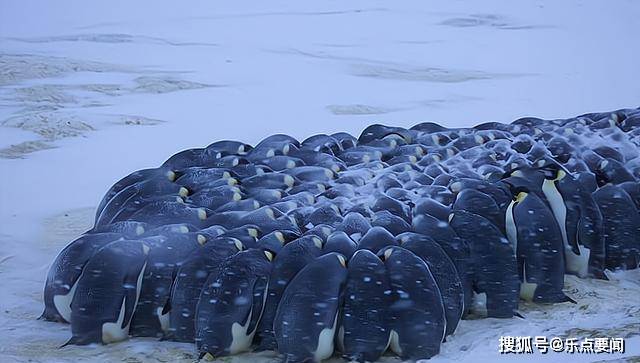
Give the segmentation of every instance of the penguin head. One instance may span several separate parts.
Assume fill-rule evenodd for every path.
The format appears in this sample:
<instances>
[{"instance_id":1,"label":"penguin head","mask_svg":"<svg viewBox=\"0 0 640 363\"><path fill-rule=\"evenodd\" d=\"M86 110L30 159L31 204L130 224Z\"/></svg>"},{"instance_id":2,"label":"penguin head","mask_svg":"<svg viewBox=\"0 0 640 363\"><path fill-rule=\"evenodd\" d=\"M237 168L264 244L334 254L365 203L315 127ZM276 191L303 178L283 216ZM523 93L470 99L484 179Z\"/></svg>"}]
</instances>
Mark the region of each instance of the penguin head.
<instances>
[{"instance_id":1,"label":"penguin head","mask_svg":"<svg viewBox=\"0 0 640 363\"><path fill-rule=\"evenodd\" d=\"M561 165L554 160L547 158L543 158L535 162L536 168L544 174L544 178L547 180L557 181L562 179L569 174L567 170Z\"/></svg>"}]
</instances>

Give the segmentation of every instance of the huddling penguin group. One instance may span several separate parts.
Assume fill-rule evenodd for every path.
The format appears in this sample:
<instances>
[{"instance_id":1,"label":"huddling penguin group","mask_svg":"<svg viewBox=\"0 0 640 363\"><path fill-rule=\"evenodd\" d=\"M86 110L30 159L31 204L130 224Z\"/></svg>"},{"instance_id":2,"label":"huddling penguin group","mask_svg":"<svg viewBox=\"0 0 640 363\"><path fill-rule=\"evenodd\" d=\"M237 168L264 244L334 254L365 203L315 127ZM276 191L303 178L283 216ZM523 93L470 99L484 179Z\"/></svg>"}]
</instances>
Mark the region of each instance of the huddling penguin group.
<instances>
[{"instance_id":1,"label":"huddling penguin group","mask_svg":"<svg viewBox=\"0 0 640 363\"><path fill-rule=\"evenodd\" d=\"M318 362L338 352L347 360L376 361L387 349L404 359L422 359L437 355L446 336L454 333L460 319L469 314L508 319L518 314L519 299L539 303L573 302L563 292L564 274L606 279L609 270L638 268L640 260L640 109L625 109L558 120L523 118L508 124L489 122L470 128L449 129L434 123L420 123L409 129L376 124L366 128L358 139L347 133L313 135L302 142L283 134L269 136L253 147L237 141L220 141L203 148L185 150L170 157L160 167L133 172L112 186L98 207L94 227L65 247L52 264L44 288L45 320L71 323L72 338L67 344L112 343L134 335L195 343L200 357L210 359L250 351L275 350L288 362Z\"/></svg>"}]
</instances>

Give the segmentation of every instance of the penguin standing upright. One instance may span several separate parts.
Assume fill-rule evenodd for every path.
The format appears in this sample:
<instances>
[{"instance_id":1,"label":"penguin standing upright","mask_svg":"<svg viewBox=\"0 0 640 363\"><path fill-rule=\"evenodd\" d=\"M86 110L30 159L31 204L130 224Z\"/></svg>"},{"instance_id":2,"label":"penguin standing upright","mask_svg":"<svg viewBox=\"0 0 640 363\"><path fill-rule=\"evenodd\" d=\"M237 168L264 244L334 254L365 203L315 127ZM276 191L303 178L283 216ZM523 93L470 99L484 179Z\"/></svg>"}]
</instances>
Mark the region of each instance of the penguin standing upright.
<instances>
[{"instance_id":1,"label":"penguin standing upright","mask_svg":"<svg viewBox=\"0 0 640 363\"><path fill-rule=\"evenodd\" d=\"M216 275L210 275L202 291L196 310L196 336L195 341L200 357L217 358L223 356L237 354L249 349L257 329L257 325L262 315L265 303L273 254L268 251L255 249L241 252L227 259Z\"/></svg>"},{"instance_id":2,"label":"penguin standing upright","mask_svg":"<svg viewBox=\"0 0 640 363\"><path fill-rule=\"evenodd\" d=\"M279 353L284 354L284 361L288 363L319 362L330 357L334 350L334 340L344 284L347 278L346 259L341 254L331 253L319 257L302 269L291 281L286 288L278 305L273 325Z\"/></svg>"},{"instance_id":3,"label":"penguin standing upright","mask_svg":"<svg viewBox=\"0 0 640 363\"><path fill-rule=\"evenodd\" d=\"M130 332L132 336L141 336L162 337L164 332L168 331L170 323L170 315L166 308L170 299L171 289L178 267L191 252L203 246L207 241L205 235L197 233L172 233L152 239L144 239L150 248L148 262L142 284L142 288L136 310L131 322Z\"/></svg>"},{"instance_id":4,"label":"penguin standing upright","mask_svg":"<svg viewBox=\"0 0 640 363\"><path fill-rule=\"evenodd\" d=\"M604 240L602 222L602 216L590 193L584 189L581 183L555 164L550 164L551 168L546 171L542 189L548 203L560 227L563 240L566 272L582 277L589 275L599 278L603 278L604 260Z\"/></svg>"},{"instance_id":5,"label":"penguin standing upright","mask_svg":"<svg viewBox=\"0 0 640 363\"><path fill-rule=\"evenodd\" d=\"M559 227L563 243L563 247L565 262L565 271L582 277L586 276L588 272L589 258L589 249L579 246L576 240L579 212L566 203L561 192L559 190L557 183L566 178L570 178L563 169L559 169L555 171L552 170L550 175L546 175L542 185L541 189L556 220Z\"/></svg>"},{"instance_id":6,"label":"penguin standing upright","mask_svg":"<svg viewBox=\"0 0 640 363\"><path fill-rule=\"evenodd\" d=\"M120 240L106 245L95 254L86 265L80 278L71 305L71 322L72 338L65 344L85 345L93 343L101 343L105 344L124 340L128 337L129 325L135 310L140 294L143 276L146 265L146 259L150 248L140 241Z\"/></svg>"},{"instance_id":7,"label":"penguin standing upright","mask_svg":"<svg viewBox=\"0 0 640 363\"><path fill-rule=\"evenodd\" d=\"M447 336L453 334L465 310L464 301L464 292L462 284L454 264L441 247L432 239L426 236L414 233L408 232L402 234L397 237L400 241L402 247L412 252L426 263L434 278L438 286L442 297L446 320Z\"/></svg>"},{"instance_id":8,"label":"penguin standing upright","mask_svg":"<svg viewBox=\"0 0 640 363\"><path fill-rule=\"evenodd\" d=\"M366 362L377 361L387 348L390 331L388 325L391 321L388 317L389 296L386 292L390 289L389 283L384 264L378 257L369 250L362 249L357 251L349 261L347 279L344 294L345 298L339 321L338 338L338 344L344 358L351 361Z\"/></svg>"},{"instance_id":9,"label":"penguin standing upright","mask_svg":"<svg viewBox=\"0 0 640 363\"><path fill-rule=\"evenodd\" d=\"M257 339L259 344L257 350L274 350L277 348L276 341L273 331L273 324L281 297L292 278L305 266L312 261L322 253L323 242L320 238L314 235L300 237L284 246L274 260L273 267L270 278L270 283L265 304L264 313L258 327L258 335Z\"/></svg>"},{"instance_id":10,"label":"penguin standing upright","mask_svg":"<svg viewBox=\"0 0 640 363\"><path fill-rule=\"evenodd\" d=\"M594 192L593 196L603 216L604 233L606 252L606 268L613 270L616 269L633 269L637 268L640 262L640 215L631 197L620 186L609 184Z\"/></svg>"},{"instance_id":11,"label":"penguin standing upright","mask_svg":"<svg viewBox=\"0 0 640 363\"><path fill-rule=\"evenodd\" d=\"M391 323L390 344L391 350L404 360L428 359L438 354L446 332L446 323L445 312L440 291L429 269L424 261L409 251L401 247L395 246L380 251L379 256L384 259L391 289L391 297L388 311L392 319Z\"/></svg>"},{"instance_id":12,"label":"penguin standing upright","mask_svg":"<svg viewBox=\"0 0 640 363\"><path fill-rule=\"evenodd\" d=\"M413 219L413 231L431 238L438 243L453 262L463 285L464 297L464 306L468 308L471 306L472 302L473 293L472 289L473 267L471 259L471 248L469 242L464 238L459 237L455 229L454 230L447 220L440 220L430 215L420 215Z\"/></svg>"},{"instance_id":13,"label":"penguin standing upright","mask_svg":"<svg viewBox=\"0 0 640 363\"><path fill-rule=\"evenodd\" d=\"M521 282L520 287L520 295L523 300L545 303L551 303L571 301L562 291L564 284L564 258L562 237L557 223L552 213L541 199L534 193L530 193L521 186L513 189L514 199L508 207L505 218L506 224L507 237L515 250L518 263L518 270Z\"/></svg>"},{"instance_id":14,"label":"penguin standing upright","mask_svg":"<svg viewBox=\"0 0 640 363\"><path fill-rule=\"evenodd\" d=\"M515 251L501 232L492 222L481 216L462 210L457 210L450 215L450 224L461 237L470 241L471 255L471 262L473 267L472 282L474 291L473 312L489 317L502 318L510 318L516 315L518 307L520 281L517 270L517 264Z\"/></svg>"},{"instance_id":15,"label":"penguin standing upright","mask_svg":"<svg viewBox=\"0 0 640 363\"><path fill-rule=\"evenodd\" d=\"M234 238L224 237L218 237L192 252L178 268L171 290L170 304L167 308L169 315L169 330L166 334L165 339L183 342L193 342L195 337L195 319L197 303L204 285L209 275L214 273L227 258L245 249L240 241ZM167 310L161 313L166 314Z\"/></svg>"},{"instance_id":16,"label":"penguin standing upright","mask_svg":"<svg viewBox=\"0 0 640 363\"><path fill-rule=\"evenodd\" d=\"M44 297L45 309L40 318L49 321L70 322L71 318L71 305L77 284L79 278L85 265L90 259L99 249L116 240L121 238L121 234L117 233L95 233L81 236L69 244L61 251L53 262L46 278L44 290Z\"/></svg>"}]
</instances>

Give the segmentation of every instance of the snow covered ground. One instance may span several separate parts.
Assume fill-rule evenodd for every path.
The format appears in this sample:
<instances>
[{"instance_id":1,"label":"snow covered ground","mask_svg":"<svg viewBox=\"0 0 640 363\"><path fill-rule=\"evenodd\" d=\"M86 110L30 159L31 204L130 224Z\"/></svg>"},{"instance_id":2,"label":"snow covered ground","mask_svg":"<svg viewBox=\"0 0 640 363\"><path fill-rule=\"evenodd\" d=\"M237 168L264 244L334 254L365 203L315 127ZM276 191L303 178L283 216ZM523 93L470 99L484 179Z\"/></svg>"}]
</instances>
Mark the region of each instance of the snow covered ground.
<instances>
[{"instance_id":1,"label":"snow covered ground","mask_svg":"<svg viewBox=\"0 0 640 363\"><path fill-rule=\"evenodd\" d=\"M180 149L202 146L219 139L239 139L253 144L271 133L284 132L301 139L313 133L347 131L357 135L368 124L376 122L405 126L428 120L454 127L492 120L506 122L525 115L554 118L640 105L640 48L635 46L640 2L632 0L588 1L356 1L285 2L281 1L170 2L66 1L3 1L0 8L0 194L0 361L193 361L193 345L138 339L103 347L58 347L69 338L68 326L35 320L42 310L42 285L50 262L66 243L89 227L95 206L112 182L136 169L155 166ZM579 303L550 306L524 305L521 310L526 319L464 321L433 362L520 361L577 361L640 360L640 272L618 274L619 280L607 282L567 278L568 293ZM500 335L599 336L627 337L627 353L611 355L539 354L511 356L497 354ZM254 361L258 355L243 355L231 361Z\"/></svg>"}]
</instances>

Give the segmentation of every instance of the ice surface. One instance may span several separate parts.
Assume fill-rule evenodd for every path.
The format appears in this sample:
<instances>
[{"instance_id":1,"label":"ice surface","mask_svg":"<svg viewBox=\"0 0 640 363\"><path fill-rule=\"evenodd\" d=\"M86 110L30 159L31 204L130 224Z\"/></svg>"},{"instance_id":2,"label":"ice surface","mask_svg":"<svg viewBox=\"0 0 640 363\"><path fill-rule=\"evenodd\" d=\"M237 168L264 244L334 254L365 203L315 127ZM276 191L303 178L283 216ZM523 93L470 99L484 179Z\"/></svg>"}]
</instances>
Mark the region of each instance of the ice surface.
<instances>
[{"instance_id":1,"label":"ice surface","mask_svg":"<svg viewBox=\"0 0 640 363\"><path fill-rule=\"evenodd\" d=\"M218 139L239 139L253 144L269 134L284 132L300 139L312 134L346 131L356 135L368 124L378 122L408 127L422 121L436 121L448 126L470 125L491 120L507 122L522 116L567 117L588 112L638 106L640 91L640 49L635 45L640 2L626 0L596 1L415 1L291 2L277 1L159 2L89 1L17 1L0 3L0 199L0 361L90 361L99 360L154 361L193 360L194 346L140 339L104 347L58 347L70 337L68 326L34 320L42 310L42 286L49 264L64 244L90 226L93 209L111 184L133 170L158 165L177 150L206 145ZM628 335L626 356L640 356L639 274L627 272L618 282L567 279L568 292L579 305L523 306L524 320L464 320L433 362L496 361L499 335ZM538 355L509 357L519 361L601 361L622 356ZM254 361L255 355L244 355L233 361Z\"/></svg>"}]
</instances>

